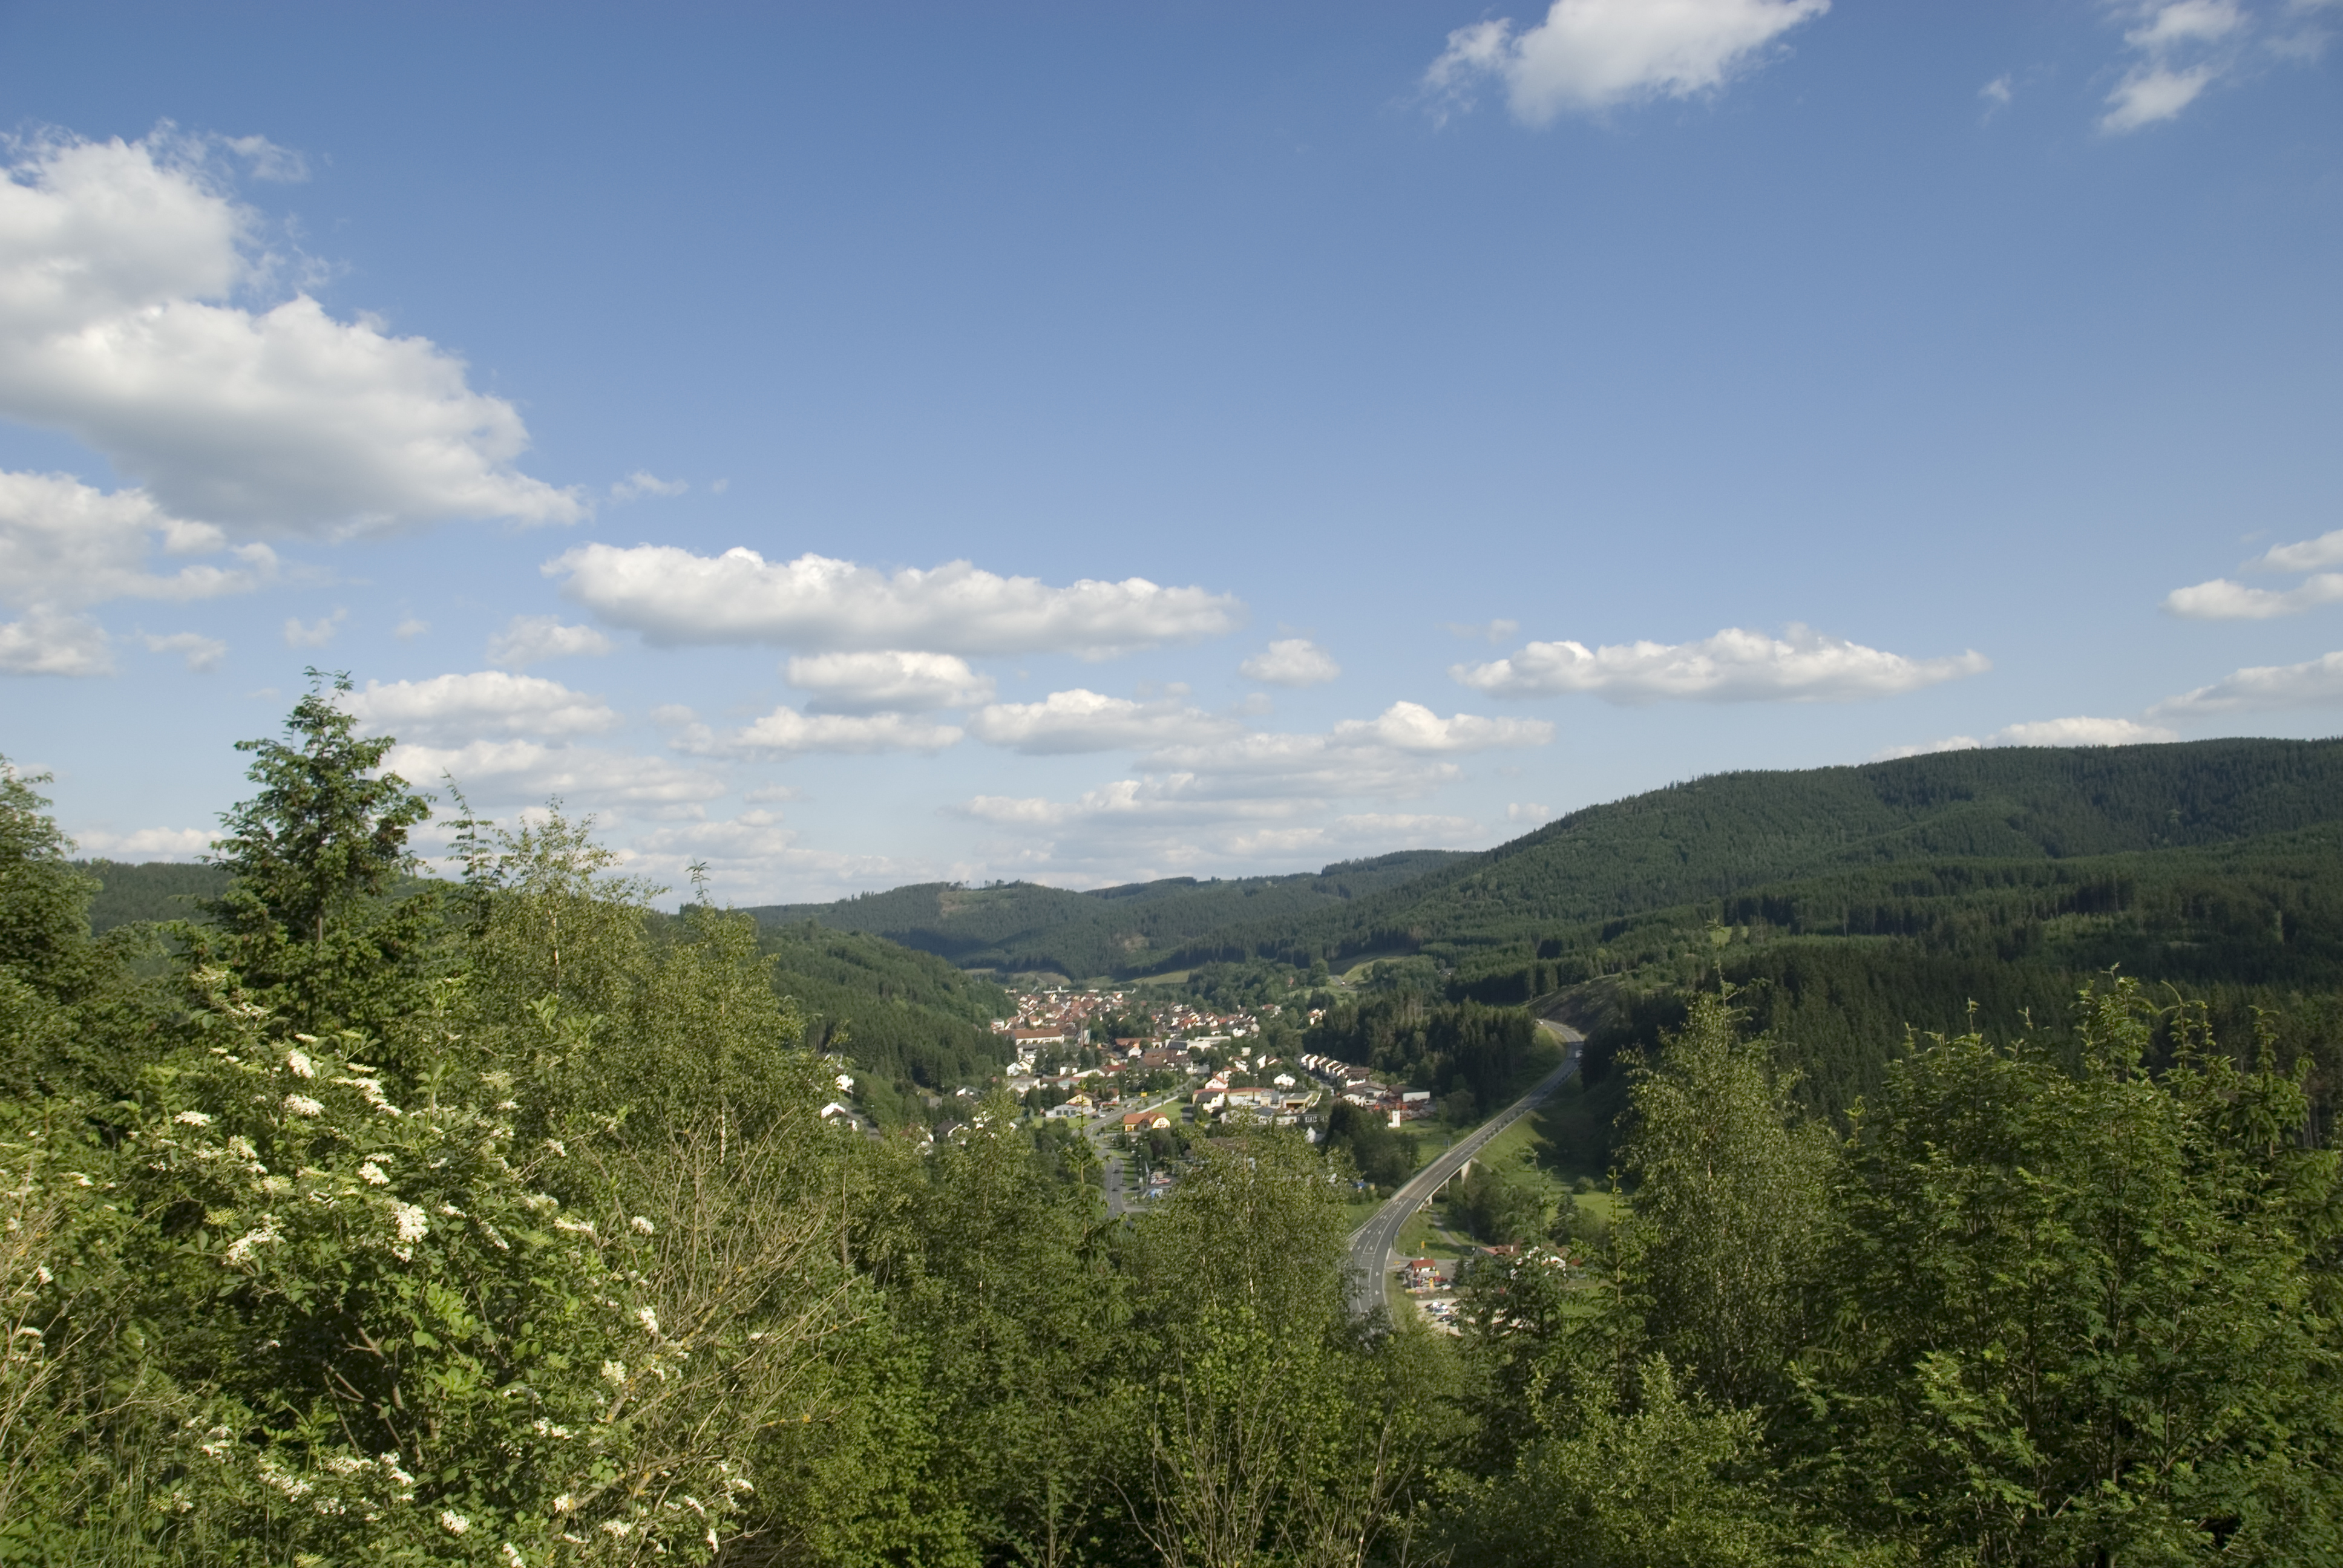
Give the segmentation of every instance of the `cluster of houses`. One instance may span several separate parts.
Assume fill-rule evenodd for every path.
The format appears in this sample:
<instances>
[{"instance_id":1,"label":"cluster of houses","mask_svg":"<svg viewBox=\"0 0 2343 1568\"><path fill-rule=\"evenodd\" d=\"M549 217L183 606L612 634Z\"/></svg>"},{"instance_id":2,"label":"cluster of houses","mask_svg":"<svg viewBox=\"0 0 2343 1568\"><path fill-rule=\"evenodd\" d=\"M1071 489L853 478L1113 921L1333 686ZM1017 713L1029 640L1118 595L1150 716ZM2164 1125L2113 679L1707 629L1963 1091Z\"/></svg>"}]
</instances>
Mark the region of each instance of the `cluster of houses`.
<instances>
[{"instance_id":1,"label":"cluster of houses","mask_svg":"<svg viewBox=\"0 0 2343 1568\"><path fill-rule=\"evenodd\" d=\"M1009 1035L1022 1055L1087 1043L1125 1054L1131 1049L1175 1045L1215 1045L1260 1033L1260 1019L1247 1011L1214 1012L1182 1002L1151 1002L1143 1009L1150 1024L1148 1035L1105 1038L1091 1020L1130 1016L1141 1008L1122 991L1050 990L1014 994L1014 1016L992 1023L994 1032ZM1272 1005L1261 1016L1276 1016L1282 1010Z\"/></svg>"},{"instance_id":2,"label":"cluster of houses","mask_svg":"<svg viewBox=\"0 0 2343 1568\"><path fill-rule=\"evenodd\" d=\"M1325 1084L1336 1099L1358 1108L1385 1114L1393 1127L1432 1113L1431 1091L1392 1088L1376 1081L1370 1068L1306 1052L1297 1058L1301 1067Z\"/></svg>"}]
</instances>

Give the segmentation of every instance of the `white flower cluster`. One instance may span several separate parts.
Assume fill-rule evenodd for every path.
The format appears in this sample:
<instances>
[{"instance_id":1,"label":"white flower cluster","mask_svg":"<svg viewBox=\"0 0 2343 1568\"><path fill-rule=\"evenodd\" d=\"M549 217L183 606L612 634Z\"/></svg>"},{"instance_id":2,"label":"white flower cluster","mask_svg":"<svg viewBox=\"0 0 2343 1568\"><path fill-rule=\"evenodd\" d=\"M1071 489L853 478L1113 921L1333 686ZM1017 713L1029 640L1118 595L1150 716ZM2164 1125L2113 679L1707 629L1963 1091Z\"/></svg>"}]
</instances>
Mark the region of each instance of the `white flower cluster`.
<instances>
[{"instance_id":1,"label":"white flower cluster","mask_svg":"<svg viewBox=\"0 0 2343 1568\"><path fill-rule=\"evenodd\" d=\"M413 1245L423 1239L428 1232L427 1216L420 1207L401 1201L394 1201L392 1209L397 1241L392 1251L401 1261L411 1261Z\"/></svg>"},{"instance_id":2,"label":"white flower cluster","mask_svg":"<svg viewBox=\"0 0 2343 1568\"><path fill-rule=\"evenodd\" d=\"M223 1255L223 1261L231 1266L239 1266L249 1261L256 1248L279 1241L281 1238L275 1215L263 1215L259 1225L249 1231L227 1247Z\"/></svg>"}]
</instances>

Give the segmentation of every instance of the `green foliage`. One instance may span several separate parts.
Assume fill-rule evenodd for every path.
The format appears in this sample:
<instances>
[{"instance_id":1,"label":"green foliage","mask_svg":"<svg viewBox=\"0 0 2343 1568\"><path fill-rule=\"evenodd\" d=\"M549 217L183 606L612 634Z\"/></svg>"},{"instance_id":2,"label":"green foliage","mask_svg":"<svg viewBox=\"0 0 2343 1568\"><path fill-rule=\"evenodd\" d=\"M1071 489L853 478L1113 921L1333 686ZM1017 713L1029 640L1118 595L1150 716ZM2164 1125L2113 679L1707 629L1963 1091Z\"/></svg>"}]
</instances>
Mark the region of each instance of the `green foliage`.
<instances>
[{"instance_id":1,"label":"green foliage","mask_svg":"<svg viewBox=\"0 0 2343 1568\"><path fill-rule=\"evenodd\" d=\"M1429 1002L1419 992L1404 990L1374 996L1355 1004L1339 1006L1302 1035L1302 1050L1372 1068L1391 1081L1447 1095L1460 1089L1469 1091L1479 1105L1503 1104L1522 1075L1536 1039L1535 1025L1519 1010L1492 1008L1469 1000L1459 1003Z\"/></svg>"},{"instance_id":2,"label":"green foliage","mask_svg":"<svg viewBox=\"0 0 2343 1568\"><path fill-rule=\"evenodd\" d=\"M1998 1047L1974 1034L1936 1041L1892 1070L1886 1093L1862 1114L1834 1186L1839 1217L1824 1273L1835 1285L1835 1322L1805 1369L1815 1445L1837 1510L1928 1557L1947 1552L1999 1561L2318 1561L2340 1549L2333 1255L2343 1211L2335 1153L2299 1144L2307 1101L2294 1078L2234 1065L2195 1018L2182 1017L2183 1055L2160 1080L2144 1069L2157 1017L2129 981L2085 1000L2076 1070L2035 1043Z\"/></svg>"},{"instance_id":3,"label":"green foliage","mask_svg":"<svg viewBox=\"0 0 2343 1568\"><path fill-rule=\"evenodd\" d=\"M1012 1052L989 1023L1013 1011L1007 994L934 957L868 934L830 930L809 921L781 929L763 928L762 949L773 964L773 984L802 1010L810 1047L840 1051L853 1063L867 1103L883 1089L900 1107L919 1095L981 1082L1003 1070Z\"/></svg>"},{"instance_id":4,"label":"green foliage","mask_svg":"<svg viewBox=\"0 0 2343 1568\"><path fill-rule=\"evenodd\" d=\"M1373 1186L1392 1190L1404 1183L1423 1161L1417 1138L1389 1126L1382 1115L1337 1100L1329 1109L1326 1133L1327 1148L1345 1153L1360 1176Z\"/></svg>"},{"instance_id":5,"label":"green foliage","mask_svg":"<svg viewBox=\"0 0 2343 1568\"><path fill-rule=\"evenodd\" d=\"M1659 1060L1630 1070L1632 1131L1623 1152L1624 1171L1637 1185L1618 1240L1625 1267L1637 1275L1644 1335L1689 1380L1727 1406L1756 1403L1771 1393L1787 1358L1804 1340L1814 1255L1825 1224L1824 1184L1831 1151L1826 1135L1801 1120L1771 1069L1765 1040L1743 1040L1725 998L1696 997L1684 1030L1667 1040Z\"/></svg>"},{"instance_id":6,"label":"green foliage","mask_svg":"<svg viewBox=\"0 0 2343 1568\"><path fill-rule=\"evenodd\" d=\"M118 927L136 923L157 923L198 917L201 905L218 900L226 890L230 878L225 868L211 864L165 862L129 863L100 859L75 862L78 869L99 884L89 908L90 931L101 935Z\"/></svg>"},{"instance_id":7,"label":"green foliage","mask_svg":"<svg viewBox=\"0 0 2343 1568\"><path fill-rule=\"evenodd\" d=\"M350 689L348 676L310 670L311 688L287 719L285 739L240 741L236 749L255 754L247 775L258 791L223 817L223 837L214 842L215 861L231 876L226 892L203 908L209 923L181 922L176 930L200 967L217 965L304 1029L327 1032L351 1026L372 1032L417 1004L417 988L433 968L437 912L430 891L394 896L417 862L406 845L409 829L429 818L428 803L395 774L376 774L393 738L358 739L354 719L333 698Z\"/></svg>"}]
</instances>

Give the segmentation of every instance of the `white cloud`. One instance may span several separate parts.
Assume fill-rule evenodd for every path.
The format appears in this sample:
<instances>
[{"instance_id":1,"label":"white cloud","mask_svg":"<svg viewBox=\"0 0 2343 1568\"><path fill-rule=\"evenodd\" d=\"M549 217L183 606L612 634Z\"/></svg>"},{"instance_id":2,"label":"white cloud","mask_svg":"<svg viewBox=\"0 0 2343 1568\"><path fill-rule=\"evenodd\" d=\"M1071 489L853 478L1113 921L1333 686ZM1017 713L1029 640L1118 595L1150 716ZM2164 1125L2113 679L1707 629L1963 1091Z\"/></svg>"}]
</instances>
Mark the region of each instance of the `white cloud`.
<instances>
[{"instance_id":1,"label":"white cloud","mask_svg":"<svg viewBox=\"0 0 2343 1568\"><path fill-rule=\"evenodd\" d=\"M1544 804L1517 802L1507 804L1507 820L1513 822L1542 823L1552 816L1551 810Z\"/></svg>"},{"instance_id":2,"label":"white cloud","mask_svg":"<svg viewBox=\"0 0 2343 1568\"><path fill-rule=\"evenodd\" d=\"M1099 658L1160 644L1224 634L1241 625L1244 608L1235 598L1194 588L1163 588L1137 577L1115 583L1087 579L1056 588L1030 578L1002 578L960 560L929 570L908 568L892 573L812 554L776 564L744 548L709 558L675 547L596 545L575 548L546 565L547 574L564 578L563 593L611 622L638 630L656 645L769 642L812 650L883 650L910 648L967 656L1062 650Z\"/></svg>"},{"instance_id":3,"label":"white cloud","mask_svg":"<svg viewBox=\"0 0 2343 1568\"><path fill-rule=\"evenodd\" d=\"M1979 749L1985 743L1973 736L1956 735L1928 742L1887 747L1875 753L1867 759L1873 763L1950 751Z\"/></svg>"},{"instance_id":4,"label":"white cloud","mask_svg":"<svg viewBox=\"0 0 2343 1568\"><path fill-rule=\"evenodd\" d=\"M967 727L978 739L1031 755L1058 755L1197 741L1242 732L1235 721L1213 717L1184 702L1184 691L1149 702L1109 697L1083 688L1051 693L1041 703L993 704L970 714Z\"/></svg>"},{"instance_id":5,"label":"white cloud","mask_svg":"<svg viewBox=\"0 0 2343 1568\"><path fill-rule=\"evenodd\" d=\"M87 617L65 614L36 605L22 619L0 624L0 675L37 675L95 678L114 673L107 634Z\"/></svg>"},{"instance_id":6,"label":"white cloud","mask_svg":"<svg viewBox=\"0 0 2343 1568\"><path fill-rule=\"evenodd\" d=\"M671 498L685 494L689 488L689 481L663 479L639 469L610 486L609 494L613 501L624 503L647 496Z\"/></svg>"},{"instance_id":7,"label":"white cloud","mask_svg":"<svg viewBox=\"0 0 2343 1568\"><path fill-rule=\"evenodd\" d=\"M1700 641L1671 646L1647 641L1591 648L1576 641L1533 642L1505 659L1452 667L1451 676L1462 684L1503 699L1591 692L1620 704L1685 699L1715 701L1784 700L1845 700L1897 694L1989 668L1989 661L1974 650L1951 658L1918 660L1869 648L1793 624L1780 639L1741 628L1728 628Z\"/></svg>"},{"instance_id":8,"label":"white cloud","mask_svg":"<svg viewBox=\"0 0 2343 1568\"><path fill-rule=\"evenodd\" d=\"M73 608L123 597L182 601L249 590L275 577L277 560L266 545L249 545L231 550L219 528L168 516L141 489L104 492L66 475L0 471L0 602ZM174 558L226 553L234 565L191 564L166 576L148 570L148 556L156 548Z\"/></svg>"},{"instance_id":9,"label":"white cloud","mask_svg":"<svg viewBox=\"0 0 2343 1568\"><path fill-rule=\"evenodd\" d=\"M603 632L585 625L565 625L555 616L515 616L502 631L492 636L487 648L489 663L512 669L555 658L606 655L614 645Z\"/></svg>"},{"instance_id":10,"label":"white cloud","mask_svg":"<svg viewBox=\"0 0 2343 1568\"><path fill-rule=\"evenodd\" d=\"M2170 729L2119 718L2072 717L2056 719L2012 724L1995 733L1987 742L1994 746L2056 747L2113 746L2174 741L2179 737Z\"/></svg>"},{"instance_id":11,"label":"white cloud","mask_svg":"<svg viewBox=\"0 0 2343 1568\"><path fill-rule=\"evenodd\" d=\"M967 879L976 868L940 865L920 859L807 848L774 814L751 809L730 819L693 821L636 834L623 851L629 871L649 870L671 884L683 884L690 863L707 864L710 893L720 904L808 900L912 882Z\"/></svg>"},{"instance_id":12,"label":"white cloud","mask_svg":"<svg viewBox=\"0 0 2343 1568\"><path fill-rule=\"evenodd\" d=\"M330 616L320 618L314 622L305 623L295 618L288 618L284 624L283 636L287 648L321 648L330 643L347 617L347 609L337 608Z\"/></svg>"},{"instance_id":13,"label":"white cloud","mask_svg":"<svg viewBox=\"0 0 2343 1568\"><path fill-rule=\"evenodd\" d=\"M579 815L627 804L659 806L704 801L724 794L728 786L715 776L659 758L595 748L525 739L478 739L457 748L400 743L386 757L386 766L416 784L427 786L449 774L475 805L541 801L558 795Z\"/></svg>"},{"instance_id":14,"label":"white cloud","mask_svg":"<svg viewBox=\"0 0 2343 1568\"><path fill-rule=\"evenodd\" d=\"M372 682L341 699L365 733L395 735L408 742L447 745L494 736L567 737L607 730L621 718L600 699L580 693L550 679L498 671L442 675L419 681Z\"/></svg>"},{"instance_id":15,"label":"white cloud","mask_svg":"<svg viewBox=\"0 0 2343 1568\"><path fill-rule=\"evenodd\" d=\"M1689 97L1715 89L1762 62L1770 45L1792 29L1827 12L1830 0L1555 0L1544 21L1518 32L1511 19L1481 22L1449 34L1445 51L1426 72L1424 88L1445 105L1468 106L1484 81L1502 85L1513 116L1525 125L1543 126L1564 112L1596 113L1622 104L1658 97Z\"/></svg>"},{"instance_id":16,"label":"white cloud","mask_svg":"<svg viewBox=\"0 0 2343 1568\"><path fill-rule=\"evenodd\" d=\"M2216 579L2172 591L2163 602L2167 612L2188 618L2217 619L2266 618L2294 614L2343 600L2343 573L2327 572L2311 576L2293 589L2281 591L2251 588L2227 579Z\"/></svg>"},{"instance_id":17,"label":"white cloud","mask_svg":"<svg viewBox=\"0 0 2343 1568\"><path fill-rule=\"evenodd\" d=\"M25 146L0 180L0 416L67 432L106 455L166 512L253 535L338 536L391 531L455 518L503 518L527 523L574 522L587 512L580 499L514 470L528 437L511 404L469 388L464 362L425 338L393 337L375 320L338 321L306 293L258 309L234 301L267 286L275 259L255 249L256 219L223 192L204 145L160 135L136 143L45 139ZM285 164L256 151L262 171Z\"/></svg>"},{"instance_id":18,"label":"white cloud","mask_svg":"<svg viewBox=\"0 0 2343 1568\"><path fill-rule=\"evenodd\" d=\"M2012 101L2014 95L2012 77L2007 73L1982 85L1977 95L1986 102L1987 116Z\"/></svg>"},{"instance_id":19,"label":"white cloud","mask_svg":"<svg viewBox=\"0 0 2343 1568\"><path fill-rule=\"evenodd\" d=\"M205 673L217 668L228 649L226 641L188 632L159 636L140 633L140 640L150 652L161 654L181 654L186 668L193 672Z\"/></svg>"},{"instance_id":20,"label":"white cloud","mask_svg":"<svg viewBox=\"0 0 2343 1568\"><path fill-rule=\"evenodd\" d=\"M2077 717L2011 724L1981 740L1972 736L1957 735L1926 743L1891 747L1874 754L1868 760L1875 762L1986 747L2069 747L2112 746L2168 742L2178 739L2175 730L2123 718Z\"/></svg>"},{"instance_id":21,"label":"white cloud","mask_svg":"<svg viewBox=\"0 0 2343 1568\"><path fill-rule=\"evenodd\" d=\"M900 714L885 713L869 716L803 713L782 705L743 729L719 735L704 724L691 723L672 744L686 754L709 757L774 758L809 753L864 754L906 750L938 751L957 743L963 734L960 729Z\"/></svg>"},{"instance_id":22,"label":"white cloud","mask_svg":"<svg viewBox=\"0 0 2343 1568\"><path fill-rule=\"evenodd\" d=\"M2313 539L2275 547L2249 564L2249 568L2281 572L2310 571L2328 567L2343 567L2343 530L2335 530Z\"/></svg>"},{"instance_id":23,"label":"white cloud","mask_svg":"<svg viewBox=\"0 0 2343 1568\"><path fill-rule=\"evenodd\" d=\"M1334 745L1351 747L1378 745L1413 754L1475 751L1495 748L1517 748L1547 744L1553 738L1554 725L1544 720L1493 719L1460 713L1443 720L1427 707L1399 700L1373 720L1347 720L1335 725L1332 738Z\"/></svg>"},{"instance_id":24,"label":"white cloud","mask_svg":"<svg viewBox=\"0 0 2343 1568\"><path fill-rule=\"evenodd\" d=\"M206 853L217 830L199 829L146 828L122 834L100 829L83 829L75 835L75 845L82 854L126 861L196 859Z\"/></svg>"},{"instance_id":25,"label":"white cloud","mask_svg":"<svg viewBox=\"0 0 2343 1568\"><path fill-rule=\"evenodd\" d=\"M2144 67L2127 75L2108 97L2109 109L2100 121L2102 129L2117 135L2176 116L2198 97L2219 72L2214 65L2203 65L2182 71L2160 66Z\"/></svg>"},{"instance_id":26,"label":"white cloud","mask_svg":"<svg viewBox=\"0 0 2343 1568\"><path fill-rule=\"evenodd\" d=\"M817 707L847 713L930 711L937 709L967 707L990 701L995 689L992 678L973 671L964 659L951 654L888 649L791 657L785 676L791 686L815 694Z\"/></svg>"},{"instance_id":27,"label":"white cloud","mask_svg":"<svg viewBox=\"0 0 2343 1568\"><path fill-rule=\"evenodd\" d=\"M2343 652L2333 652L2297 665L2244 668L2209 685L2157 704L2148 711L2151 717L2187 720L2248 711L2343 703Z\"/></svg>"},{"instance_id":28,"label":"white cloud","mask_svg":"<svg viewBox=\"0 0 2343 1568\"><path fill-rule=\"evenodd\" d=\"M2250 25L2237 0L2133 0L2115 7L2136 23L2125 34L2125 43L2136 58L2108 95L2099 128L2110 134L2125 134L2178 116L2217 80L2237 68L2241 56L2231 42Z\"/></svg>"},{"instance_id":29,"label":"white cloud","mask_svg":"<svg viewBox=\"0 0 2343 1568\"><path fill-rule=\"evenodd\" d=\"M428 633L431 628L429 622L419 618L408 617L398 623L394 631L394 637L402 642L412 641Z\"/></svg>"},{"instance_id":30,"label":"white cloud","mask_svg":"<svg viewBox=\"0 0 2343 1568\"><path fill-rule=\"evenodd\" d=\"M1274 640L1262 652L1243 661L1239 672L1247 678L1262 683L1299 688L1329 682L1340 677L1341 668L1329 653L1309 639L1298 638Z\"/></svg>"}]
</instances>

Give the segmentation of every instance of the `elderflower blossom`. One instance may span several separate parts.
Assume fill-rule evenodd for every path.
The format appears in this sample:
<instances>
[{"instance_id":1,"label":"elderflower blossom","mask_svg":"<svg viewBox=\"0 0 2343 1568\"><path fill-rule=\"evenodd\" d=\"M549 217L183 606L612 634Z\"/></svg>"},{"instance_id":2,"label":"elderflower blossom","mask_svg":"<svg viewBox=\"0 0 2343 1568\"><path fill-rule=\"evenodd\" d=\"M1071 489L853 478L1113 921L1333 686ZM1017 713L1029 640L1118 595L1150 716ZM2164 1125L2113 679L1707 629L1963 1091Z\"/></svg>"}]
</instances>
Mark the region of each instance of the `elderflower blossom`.
<instances>
[{"instance_id":1,"label":"elderflower blossom","mask_svg":"<svg viewBox=\"0 0 2343 1568\"><path fill-rule=\"evenodd\" d=\"M224 1253L224 1261L231 1265L239 1265L250 1261L253 1251L256 1247L276 1242L281 1239L273 1216L264 1216L261 1224L228 1245Z\"/></svg>"},{"instance_id":2,"label":"elderflower blossom","mask_svg":"<svg viewBox=\"0 0 2343 1568\"><path fill-rule=\"evenodd\" d=\"M654 1224L648 1217L638 1215L631 1218L629 1221L630 1228L638 1233L646 1236L649 1236L655 1233Z\"/></svg>"},{"instance_id":3,"label":"elderflower blossom","mask_svg":"<svg viewBox=\"0 0 2343 1568\"><path fill-rule=\"evenodd\" d=\"M606 1360L601 1363L600 1375L604 1380L615 1385L623 1385L627 1378L627 1365L621 1361Z\"/></svg>"},{"instance_id":4,"label":"elderflower blossom","mask_svg":"<svg viewBox=\"0 0 2343 1568\"><path fill-rule=\"evenodd\" d=\"M316 1069L311 1058L300 1050L295 1049L287 1052L286 1062L287 1067L296 1077L305 1080L313 1079L316 1075Z\"/></svg>"},{"instance_id":5,"label":"elderflower blossom","mask_svg":"<svg viewBox=\"0 0 2343 1568\"><path fill-rule=\"evenodd\" d=\"M421 1208L403 1202L394 1202L393 1216L397 1227L397 1243L393 1249L393 1253L402 1261L411 1261L413 1244L421 1240L428 1232L427 1218Z\"/></svg>"},{"instance_id":6,"label":"elderflower blossom","mask_svg":"<svg viewBox=\"0 0 2343 1568\"><path fill-rule=\"evenodd\" d=\"M178 1113L172 1119L175 1122L200 1128L210 1125L214 1120L212 1116L200 1111L187 1110Z\"/></svg>"},{"instance_id":7,"label":"elderflower blossom","mask_svg":"<svg viewBox=\"0 0 2343 1568\"><path fill-rule=\"evenodd\" d=\"M634 1314L638 1322L648 1334L656 1340L659 1335L659 1326L655 1313L652 1308L647 1305L639 1308Z\"/></svg>"},{"instance_id":8,"label":"elderflower blossom","mask_svg":"<svg viewBox=\"0 0 2343 1568\"><path fill-rule=\"evenodd\" d=\"M450 1533L459 1536L467 1533L471 1526L468 1519L449 1510L442 1510L439 1515L439 1524Z\"/></svg>"},{"instance_id":9,"label":"elderflower blossom","mask_svg":"<svg viewBox=\"0 0 2343 1568\"><path fill-rule=\"evenodd\" d=\"M514 1544L508 1542L504 1543L501 1549L506 1561L513 1568L524 1568L526 1559Z\"/></svg>"},{"instance_id":10,"label":"elderflower blossom","mask_svg":"<svg viewBox=\"0 0 2343 1568\"><path fill-rule=\"evenodd\" d=\"M283 1109L292 1115L307 1118L314 1118L321 1115L324 1108L320 1102L311 1098L296 1093L286 1095L283 1103Z\"/></svg>"},{"instance_id":11,"label":"elderflower blossom","mask_svg":"<svg viewBox=\"0 0 2343 1568\"><path fill-rule=\"evenodd\" d=\"M389 1179L378 1164L372 1161L367 1161L359 1167L358 1175L367 1184L377 1186L387 1185Z\"/></svg>"}]
</instances>

